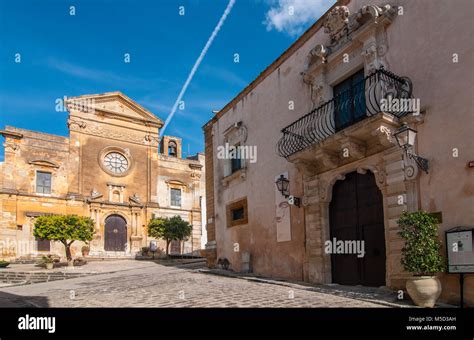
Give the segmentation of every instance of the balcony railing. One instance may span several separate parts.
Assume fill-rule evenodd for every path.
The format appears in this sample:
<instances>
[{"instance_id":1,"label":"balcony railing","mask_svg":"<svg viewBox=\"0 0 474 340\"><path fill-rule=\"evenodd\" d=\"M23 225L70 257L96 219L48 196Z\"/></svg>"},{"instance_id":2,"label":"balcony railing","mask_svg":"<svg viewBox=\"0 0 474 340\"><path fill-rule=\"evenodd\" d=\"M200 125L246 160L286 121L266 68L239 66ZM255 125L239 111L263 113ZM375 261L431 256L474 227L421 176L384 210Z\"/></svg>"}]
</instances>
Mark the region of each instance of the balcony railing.
<instances>
[{"instance_id":1,"label":"balcony railing","mask_svg":"<svg viewBox=\"0 0 474 340\"><path fill-rule=\"evenodd\" d=\"M366 118L381 112L389 113L399 118L413 111L407 99L412 98L412 84L410 79L406 77L400 77L385 69L381 68L361 80L346 90L338 94L330 100L324 103L282 130L283 135L277 144L277 150L280 156L287 157L325 139L339 131ZM396 101L397 105L390 105Z\"/></svg>"}]
</instances>

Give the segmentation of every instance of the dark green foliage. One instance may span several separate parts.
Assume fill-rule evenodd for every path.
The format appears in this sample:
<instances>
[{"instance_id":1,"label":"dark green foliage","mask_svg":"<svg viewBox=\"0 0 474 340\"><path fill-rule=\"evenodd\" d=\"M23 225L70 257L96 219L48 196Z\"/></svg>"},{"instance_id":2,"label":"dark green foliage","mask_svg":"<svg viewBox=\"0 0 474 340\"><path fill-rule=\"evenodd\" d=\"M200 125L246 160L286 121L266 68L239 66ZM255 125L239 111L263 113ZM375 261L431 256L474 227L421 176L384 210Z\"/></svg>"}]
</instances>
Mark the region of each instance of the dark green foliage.
<instances>
[{"instance_id":1,"label":"dark green foliage","mask_svg":"<svg viewBox=\"0 0 474 340\"><path fill-rule=\"evenodd\" d=\"M430 275L439 272L443 272L445 268L445 264L443 258L440 253L441 248L441 244L438 237L437 219L433 217L429 214L423 211L411 212L413 213L404 212L398 221L401 230L399 234L405 241L405 245L402 250L402 258L401 262L405 270L416 275Z\"/></svg>"},{"instance_id":2,"label":"dark green foliage","mask_svg":"<svg viewBox=\"0 0 474 340\"><path fill-rule=\"evenodd\" d=\"M159 239L164 239L166 242L166 255L170 254L169 253L169 245L172 240L183 240L190 236L192 231L192 225L185 221L179 216L175 216L170 218L158 218L150 220L148 227L148 236L150 236Z\"/></svg>"},{"instance_id":3,"label":"dark green foliage","mask_svg":"<svg viewBox=\"0 0 474 340\"><path fill-rule=\"evenodd\" d=\"M88 217L73 215L53 215L49 216L41 216L36 219L33 234L36 238L62 242L65 247L66 253L66 257L68 261L72 260L70 249L72 243L77 240L87 242L92 240L94 235L94 221Z\"/></svg>"}]
</instances>

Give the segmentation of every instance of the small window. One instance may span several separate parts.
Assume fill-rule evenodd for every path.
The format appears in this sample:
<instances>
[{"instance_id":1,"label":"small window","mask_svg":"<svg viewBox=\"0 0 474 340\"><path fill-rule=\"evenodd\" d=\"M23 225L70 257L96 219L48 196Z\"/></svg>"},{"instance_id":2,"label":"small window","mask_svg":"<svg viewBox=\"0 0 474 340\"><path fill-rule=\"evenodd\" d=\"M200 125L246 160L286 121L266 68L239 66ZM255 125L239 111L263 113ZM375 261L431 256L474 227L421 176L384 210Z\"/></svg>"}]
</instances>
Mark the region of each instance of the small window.
<instances>
[{"instance_id":1,"label":"small window","mask_svg":"<svg viewBox=\"0 0 474 340\"><path fill-rule=\"evenodd\" d=\"M37 171L36 176L36 193L45 194L51 194L51 173L47 172Z\"/></svg>"},{"instance_id":2,"label":"small window","mask_svg":"<svg viewBox=\"0 0 474 340\"><path fill-rule=\"evenodd\" d=\"M228 227L232 227L238 225L247 224L248 222L247 207L247 199L245 198L230 204L227 207L227 221Z\"/></svg>"},{"instance_id":3,"label":"small window","mask_svg":"<svg viewBox=\"0 0 474 340\"><path fill-rule=\"evenodd\" d=\"M177 145L175 141L170 141L168 145L168 155L173 157L177 157Z\"/></svg>"},{"instance_id":4,"label":"small window","mask_svg":"<svg viewBox=\"0 0 474 340\"><path fill-rule=\"evenodd\" d=\"M37 250L40 251L45 251L49 252L50 250L50 242L49 240L37 239L36 238L37 244Z\"/></svg>"},{"instance_id":5,"label":"small window","mask_svg":"<svg viewBox=\"0 0 474 340\"><path fill-rule=\"evenodd\" d=\"M181 189L177 189L171 188L171 206L181 207Z\"/></svg>"},{"instance_id":6,"label":"small window","mask_svg":"<svg viewBox=\"0 0 474 340\"><path fill-rule=\"evenodd\" d=\"M238 144L234 146L236 147L235 157L231 158L231 173L233 173L241 169L242 167L242 163L240 155L240 145Z\"/></svg>"},{"instance_id":7,"label":"small window","mask_svg":"<svg viewBox=\"0 0 474 340\"><path fill-rule=\"evenodd\" d=\"M240 220L244 218L244 208L242 207L238 207L240 208L233 209L232 212L232 221L236 221Z\"/></svg>"}]
</instances>

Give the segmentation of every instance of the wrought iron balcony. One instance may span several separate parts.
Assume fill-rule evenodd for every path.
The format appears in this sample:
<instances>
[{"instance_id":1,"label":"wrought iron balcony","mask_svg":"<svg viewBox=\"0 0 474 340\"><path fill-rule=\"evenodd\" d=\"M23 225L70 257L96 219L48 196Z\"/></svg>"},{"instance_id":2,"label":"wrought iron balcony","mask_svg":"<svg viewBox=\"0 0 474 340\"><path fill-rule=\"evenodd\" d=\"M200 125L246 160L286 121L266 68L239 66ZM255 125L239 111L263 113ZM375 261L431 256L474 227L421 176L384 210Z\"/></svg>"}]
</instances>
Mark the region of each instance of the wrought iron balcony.
<instances>
[{"instance_id":1,"label":"wrought iron balcony","mask_svg":"<svg viewBox=\"0 0 474 340\"><path fill-rule=\"evenodd\" d=\"M406 100L412 97L412 84L410 79L406 77L400 77L385 69L381 68L335 95L332 99L324 103L282 130L283 135L277 144L277 148L279 155L286 158L314 144L322 141L341 130L362 120L382 112L388 113L399 118L413 111ZM397 101L397 105L392 108L389 106L385 107L382 103L393 103Z\"/></svg>"}]
</instances>

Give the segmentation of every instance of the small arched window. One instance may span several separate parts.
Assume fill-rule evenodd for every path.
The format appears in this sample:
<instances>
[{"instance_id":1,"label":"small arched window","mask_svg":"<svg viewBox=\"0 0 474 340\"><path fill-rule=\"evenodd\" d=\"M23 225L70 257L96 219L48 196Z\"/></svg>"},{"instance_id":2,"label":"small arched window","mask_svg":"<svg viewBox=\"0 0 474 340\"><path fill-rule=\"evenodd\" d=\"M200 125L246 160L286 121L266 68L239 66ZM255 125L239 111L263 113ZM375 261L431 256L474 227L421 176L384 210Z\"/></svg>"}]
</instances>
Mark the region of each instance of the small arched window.
<instances>
[{"instance_id":1,"label":"small arched window","mask_svg":"<svg viewBox=\"0 0 474 340\"><path fill-rule=\"evenodd\" d=\"M177 157L177 145L175 141L169 141L168 146L168 155L173 157Z\"/></svg>"}]
</instances>

